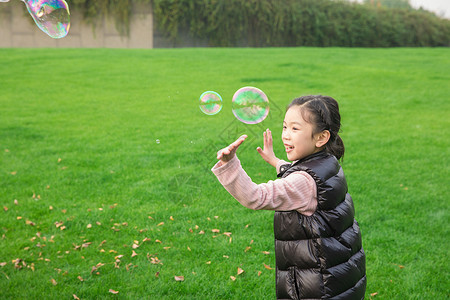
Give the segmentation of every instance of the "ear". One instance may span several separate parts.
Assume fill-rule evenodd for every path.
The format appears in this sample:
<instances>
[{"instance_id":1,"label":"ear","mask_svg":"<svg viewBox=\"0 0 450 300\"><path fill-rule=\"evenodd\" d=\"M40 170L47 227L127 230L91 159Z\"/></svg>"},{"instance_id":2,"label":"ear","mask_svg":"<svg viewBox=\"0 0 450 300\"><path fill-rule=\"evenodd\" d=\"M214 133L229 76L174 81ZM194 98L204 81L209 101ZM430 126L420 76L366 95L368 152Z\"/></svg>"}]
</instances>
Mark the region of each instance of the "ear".
<instances>
[{"instance_id":1,"label":"ear","mask_svg":"<svg viewBox=\"0 0 450 300\"><path fill-rule=\"evenodd\" d=\"M317 134L316 139L316 147L319 148L323 147L329 140L331 135L329 131L327 130L325 130Z\"/></svg>"}]
</instances>

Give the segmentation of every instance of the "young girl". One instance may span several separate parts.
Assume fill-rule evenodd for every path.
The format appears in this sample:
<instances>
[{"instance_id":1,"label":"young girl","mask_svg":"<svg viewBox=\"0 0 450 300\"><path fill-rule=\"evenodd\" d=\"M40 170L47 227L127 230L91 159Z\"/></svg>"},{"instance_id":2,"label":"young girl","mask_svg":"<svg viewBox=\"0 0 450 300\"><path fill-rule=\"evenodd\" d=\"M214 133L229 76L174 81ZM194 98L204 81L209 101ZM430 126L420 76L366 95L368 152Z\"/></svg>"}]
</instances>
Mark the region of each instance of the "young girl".
<instances>
[{"instance_id":1,"label":"young girl","mask_svg":"<svg viewBox=\"0 0 450 300\"><path fill-rule=\"evenodd\" d=\"M276 157L273 150L271 130L264 132L264 148L256 148L264 160L276 168L279 179L260 184L253 183L251 179L242 168L239 160L235 154L238 147L243 143L247 136L242 136L227 147L218 151L217 155L218 163L211 169L226 190L244 206L256 210L275 210L274 223L276 267L276 299L363 299L366 287L365 258L358 224L354 219L354 206L351 198L347 191L347 185L343 171L338 161L344 154L344 144L338 134L340 129L340 116L338 104L332 97L320 96L303 96L293 100L287 109L283 125L282 139L290 164Z\"/></svg>"}]
</instances>

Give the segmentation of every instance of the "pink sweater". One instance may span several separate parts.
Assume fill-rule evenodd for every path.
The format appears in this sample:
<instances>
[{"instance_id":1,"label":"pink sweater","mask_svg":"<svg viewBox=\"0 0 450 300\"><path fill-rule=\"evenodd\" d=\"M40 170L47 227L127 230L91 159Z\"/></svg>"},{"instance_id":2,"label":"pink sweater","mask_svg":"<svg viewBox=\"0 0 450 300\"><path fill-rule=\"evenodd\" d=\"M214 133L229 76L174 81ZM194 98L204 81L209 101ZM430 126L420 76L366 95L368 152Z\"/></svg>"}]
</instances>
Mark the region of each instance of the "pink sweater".
<instances>
[{"instance_id":1,"label":"pink sweater","mask_svg":"<svg viewBox=\"0 0 450 300\"><path fill-rule=\"evenodd\" d=\"M212 172L215 174L219 181L230 194L245 207L256 210L272 210L283 211L296 210L300 213L309 216L315 212L317 205L316 189L316 184L313 178L307 173L302 171L294 172L286 177L265 183L258 184L254 183L241 166L239 159L236 156L223 166L219 162L212 168ZM278 174L280 166L287 163L281 160L276 167Z\"/></svg>"}]
</instances>

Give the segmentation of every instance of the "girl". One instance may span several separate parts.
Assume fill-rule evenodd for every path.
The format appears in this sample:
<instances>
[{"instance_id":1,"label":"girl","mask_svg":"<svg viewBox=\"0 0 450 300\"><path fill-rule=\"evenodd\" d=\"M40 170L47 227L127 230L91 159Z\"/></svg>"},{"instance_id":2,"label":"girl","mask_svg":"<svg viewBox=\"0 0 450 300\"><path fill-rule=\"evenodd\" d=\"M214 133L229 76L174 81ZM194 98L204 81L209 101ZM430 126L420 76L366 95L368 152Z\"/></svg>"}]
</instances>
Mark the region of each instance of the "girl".
<instances>
[{"instance_id":1,"label":"girl","mask_svg":"<svg viewBox=\"0 0 450 300\"><path fill-rule=\"evenodd\" d=\"M243 135L227 147L218 151L217 155L218 163L211 169L225 189L244 206L256 210L275 210L274 223L276 267L276 299L363 299L366 285L365 264L365 255L362 247L361 234L358 224L354 219L354 208L352 200L347 191L347 186L344 174L338 160L344 156L344 144L338 134L340 129L340 116L338 104L333 98L319 95L301 97L293 100L287 109L283 125L282 139L290 164L276 157L273 150L272 136L268 128L264 134L264 146L256 148L263 159L276 168L279 179L256 185L242 168L239 160L235 154L238 147L243 143L247 136Z\"/></svg>"}]
</instances>

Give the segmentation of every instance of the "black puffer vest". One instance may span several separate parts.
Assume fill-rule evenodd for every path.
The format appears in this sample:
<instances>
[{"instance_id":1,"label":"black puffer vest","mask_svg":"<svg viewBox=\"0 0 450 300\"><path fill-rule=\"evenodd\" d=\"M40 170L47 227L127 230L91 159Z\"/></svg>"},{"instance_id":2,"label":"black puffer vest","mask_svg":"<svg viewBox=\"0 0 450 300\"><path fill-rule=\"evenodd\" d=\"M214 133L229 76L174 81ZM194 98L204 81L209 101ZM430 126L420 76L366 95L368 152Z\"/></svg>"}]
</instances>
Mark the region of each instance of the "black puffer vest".
<instances>
[{"instance_id":1,"label":"black puffer vest","mask_svg":"<svg viewBox=\"0 0 450 300\"><path fill-rule=\"evenodd\" d=\"M337 159L333 156L322 151L309 156L282 170L283 174L278 175L283 178L296 171L305 171L316 180L318 205L314 215L306 216L294 211L276 211L274 218L275 249L276 261L276 294L278 299L364 299L366 285L365 264L365 254L363 250L360 230L358 224L354 219L354 207L351 197L347 192L347 185L343 171Z\"/></svg>"}]
</instances>

